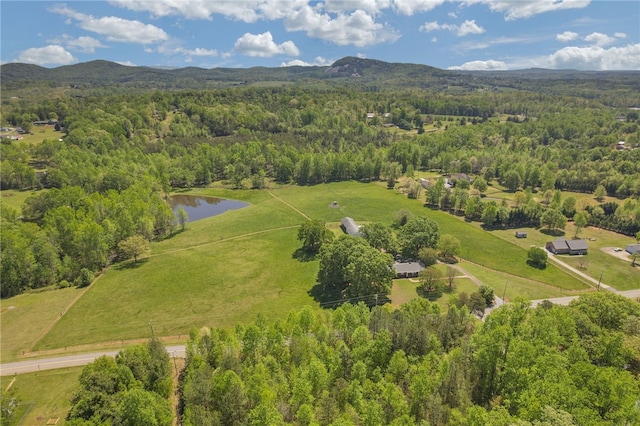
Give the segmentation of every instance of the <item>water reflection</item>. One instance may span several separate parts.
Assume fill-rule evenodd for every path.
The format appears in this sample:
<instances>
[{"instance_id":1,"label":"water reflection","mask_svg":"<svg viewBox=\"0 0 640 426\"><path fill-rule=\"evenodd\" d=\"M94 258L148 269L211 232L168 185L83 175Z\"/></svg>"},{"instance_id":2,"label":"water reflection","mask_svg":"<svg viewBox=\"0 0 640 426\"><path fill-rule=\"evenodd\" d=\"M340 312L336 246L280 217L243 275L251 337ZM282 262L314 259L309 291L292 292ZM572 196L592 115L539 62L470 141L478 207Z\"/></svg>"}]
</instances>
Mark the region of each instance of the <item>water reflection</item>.
<instances>
[{"instance_id":1,"label":"water reflection","mask_svg":"<svg viewBox=\"0 0 640 426\"><path fill-rule=\"evenodd\" d=\"M188 215L189 222L210 217L215 216L229 210L236 210L247 206L250 204L241 201L211 197L178 194L171 197L171 205L174 213L181 207L185 210Z\"/></svg>"}]
</instances>

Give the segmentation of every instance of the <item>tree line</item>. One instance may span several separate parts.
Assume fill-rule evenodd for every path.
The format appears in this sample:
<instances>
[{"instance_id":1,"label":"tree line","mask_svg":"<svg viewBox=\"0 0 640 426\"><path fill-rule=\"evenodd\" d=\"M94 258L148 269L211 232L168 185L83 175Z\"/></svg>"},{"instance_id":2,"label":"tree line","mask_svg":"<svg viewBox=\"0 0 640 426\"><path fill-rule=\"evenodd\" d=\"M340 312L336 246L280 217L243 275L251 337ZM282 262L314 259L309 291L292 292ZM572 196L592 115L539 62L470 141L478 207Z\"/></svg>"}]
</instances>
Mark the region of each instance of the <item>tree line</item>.
<instances>
[{"instance_id":1,"label":"tree line","mask_svg":"<svg viewBox=\"0 0 640 426\"><path fill-rule=\"evenodd\" d=\"M230 330L206 328L192 331L187 348L187 363L180 390L182 401L181 421L186 425L254 424L259 425L295 424L300 425L359 424L382 425L461 425L512 424L525 425L636 424L640 419L636 402L639 398L637 333L640 311L636 303L610 293L594 293L580 297L567 307L544 304L534 310L523 300L497 309L481 324L465 309L458 309L454 299L444 308L420 298L393 310L388 306L369 309L363 304L341 306L333 311L317 312L307 307L289 314L287 319L269 323L260 315L253 323Z\"/></svg>"}]
</instances>

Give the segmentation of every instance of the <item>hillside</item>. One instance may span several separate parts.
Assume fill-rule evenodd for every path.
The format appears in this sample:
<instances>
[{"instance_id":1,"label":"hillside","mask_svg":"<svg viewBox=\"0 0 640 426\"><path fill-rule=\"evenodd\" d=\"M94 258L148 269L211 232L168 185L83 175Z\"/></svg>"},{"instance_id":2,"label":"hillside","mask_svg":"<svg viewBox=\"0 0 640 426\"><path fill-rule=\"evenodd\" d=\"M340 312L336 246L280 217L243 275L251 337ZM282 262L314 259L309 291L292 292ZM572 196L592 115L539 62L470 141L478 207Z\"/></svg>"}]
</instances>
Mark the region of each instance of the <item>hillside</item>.
<instances>
[{"instance_id":1,"label":"hillside","mask_svg":"<svg viewBox=\"0 0 640 426\"><path fill-rule=\"evenodd\" d=\"M288 84L343 85L367 91L378 91L394 89L419 89L452 93L465 93L477 91L522 90L548 94L577 96L589 99L600 99L608 105L620 107L636 106L640 104L640 71L623 71L584 72L573 70L553 70L535 69L515 71L450 71L419 64L391 63L378 60L353 57L345 57L328 66L301 67L297 66L269 68L265 67L243 68L216 68L206 69L191 67L172 69L126 66L107 61L100 60L53 68L45 68L29 64L11 63L0 66L0 72L3 91L17 90L32 87L36 84L45 84L49 87L68 87L76 89L104 88L169 89L207 89L221 87L279 82Z\"/></svg>"}]
</instances>

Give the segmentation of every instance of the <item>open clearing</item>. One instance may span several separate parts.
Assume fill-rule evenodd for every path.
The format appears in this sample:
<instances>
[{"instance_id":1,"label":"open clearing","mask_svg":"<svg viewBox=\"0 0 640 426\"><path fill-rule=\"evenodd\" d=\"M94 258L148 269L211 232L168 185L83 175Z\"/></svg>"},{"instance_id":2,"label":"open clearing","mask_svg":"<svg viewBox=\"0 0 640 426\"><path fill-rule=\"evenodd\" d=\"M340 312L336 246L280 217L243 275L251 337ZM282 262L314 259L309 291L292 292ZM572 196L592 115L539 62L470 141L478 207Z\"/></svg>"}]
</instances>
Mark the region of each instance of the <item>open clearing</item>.
<instances>
[{"instance_id":1,"label":"open clearing","mask_svg":"<svg viewBox=\"0 0 640 426\"><path fill-rule=\"evenodd\" d=\"M148 337L153 333L159 336L185 336L191 328L205 326L230 327L237 323L246 323L262 312L269 319L282 318L291 310L304 305L319 306L307 292L314 286L318 261L300 262L291 256L300 245L297 239L297 226L305 220L302 214L336 224L343 216L352 216L356 221L391 223L394 212L404 208L437 221L443 234L452 234L462 241L462 257L513 277L526 278L528 283L547 283L543 290L518 290L514 285L514 294L536 298L570 294L591 288L553 265L542 271L526 266L526 249L446 213L425 208L420 203L385 187L383 183L342 182L308 187L290 186L270 190L275 197L266 191L232 190L213 188L190 191L195 195L207 195L248 201L252 206L188 224L187 229L163 241L152 244L152 256L135 264L131 262L112 266L33 348L38 351ZM33 337L17 337L11 342L3 342L3 350L11 359L33 341ZM500 294L500 279L487 282ZM18 331L26 318L13 324ZM340 208L328 208L333 201L338 201ZM31 319L40 318L35 311Z\"/></svg>"}]
</instances>

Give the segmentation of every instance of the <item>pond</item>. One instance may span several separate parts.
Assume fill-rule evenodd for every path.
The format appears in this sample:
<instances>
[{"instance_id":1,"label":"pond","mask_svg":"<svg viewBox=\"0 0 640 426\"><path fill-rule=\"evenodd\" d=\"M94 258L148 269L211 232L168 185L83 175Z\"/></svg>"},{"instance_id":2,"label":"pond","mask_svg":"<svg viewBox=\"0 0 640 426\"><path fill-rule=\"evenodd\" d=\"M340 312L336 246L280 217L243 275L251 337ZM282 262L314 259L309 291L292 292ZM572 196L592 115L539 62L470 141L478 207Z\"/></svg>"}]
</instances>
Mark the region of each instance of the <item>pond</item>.
<instances>
[{"instance_id":1,"label":"pond","mask_svg":"<svg viewBox=\"0 0 640 426\"><path fill-rule=\"evenodd\" d=\"M185 210L188 216L188 221L190 222L218 215L229 210L234 210L249 206L249 203L240 201L213 197L186 195L180 194L171 196L171 205L174 213L181 207Z\"/></svg>"}]
</instances>

